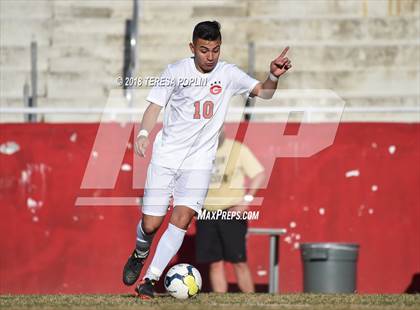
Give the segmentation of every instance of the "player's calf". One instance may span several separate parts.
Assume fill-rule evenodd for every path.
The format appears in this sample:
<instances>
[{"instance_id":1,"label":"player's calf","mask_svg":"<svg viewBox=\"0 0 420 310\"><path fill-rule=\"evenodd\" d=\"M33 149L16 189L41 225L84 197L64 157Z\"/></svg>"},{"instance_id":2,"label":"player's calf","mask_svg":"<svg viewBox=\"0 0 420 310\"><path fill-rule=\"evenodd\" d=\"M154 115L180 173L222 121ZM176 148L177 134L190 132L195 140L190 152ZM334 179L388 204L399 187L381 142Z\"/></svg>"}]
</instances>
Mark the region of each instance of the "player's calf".
<instances>
[{"instance_id":1,"label":"player's calf","mask_svg":"<svg viewBox=\"0 0 420 310\"><path fill-rule=\"evenodd\" d=\"M149 250L153 240L155 232L163 220L163 217L156 217L144 215L142 219L137 226L136 248L131 255L128 260L124 267L123 272L123 280L124 284L128 286L134 284L138 279L145 261L149 253Z\"/></svg>"}]
</instances>

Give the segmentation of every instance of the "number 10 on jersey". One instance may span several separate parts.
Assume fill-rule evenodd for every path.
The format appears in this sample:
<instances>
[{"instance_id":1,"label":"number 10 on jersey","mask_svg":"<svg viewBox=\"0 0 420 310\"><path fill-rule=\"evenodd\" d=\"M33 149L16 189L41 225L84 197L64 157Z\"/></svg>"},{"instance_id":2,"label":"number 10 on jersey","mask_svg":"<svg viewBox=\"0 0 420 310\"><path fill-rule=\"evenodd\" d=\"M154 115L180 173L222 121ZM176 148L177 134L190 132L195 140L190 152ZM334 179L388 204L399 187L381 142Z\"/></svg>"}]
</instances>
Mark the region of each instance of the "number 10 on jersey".
<instances>
[{"instance_id":1,"label":"number 10 on jersey","mask_svg":"<svg viewBox=\"0 0 420 310\"><path fill-rule=\"evenodd\" d=\"M205 101L202 105L202 109L200 101L197 101L193 103L195 108L194 117L192 118L197 119L203 118L205 119L209 119L213 116L213 112L214 104L212 101Z\"/></svg>"}]
</instances>

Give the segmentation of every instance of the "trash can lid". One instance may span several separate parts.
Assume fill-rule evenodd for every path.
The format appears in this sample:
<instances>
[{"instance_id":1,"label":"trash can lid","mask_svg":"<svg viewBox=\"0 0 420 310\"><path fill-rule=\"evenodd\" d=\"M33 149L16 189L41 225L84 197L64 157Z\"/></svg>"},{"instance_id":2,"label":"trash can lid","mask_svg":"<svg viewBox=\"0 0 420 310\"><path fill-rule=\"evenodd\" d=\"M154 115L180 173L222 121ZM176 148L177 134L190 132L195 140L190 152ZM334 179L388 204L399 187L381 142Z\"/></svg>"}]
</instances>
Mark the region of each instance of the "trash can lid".
<instances>
[{"instance_id":1,"label":"trash can lid","mask_svg":"<svg viewBox=\"0 0 420 310\"><path fill-rule=\"evenodd\" d=\"M342 250L357 251L359 248L359 244L351 243L331 242L325 242L323 243L301 243L300 246L303 249L331 249Z\"/></svg>"}]
</instances>

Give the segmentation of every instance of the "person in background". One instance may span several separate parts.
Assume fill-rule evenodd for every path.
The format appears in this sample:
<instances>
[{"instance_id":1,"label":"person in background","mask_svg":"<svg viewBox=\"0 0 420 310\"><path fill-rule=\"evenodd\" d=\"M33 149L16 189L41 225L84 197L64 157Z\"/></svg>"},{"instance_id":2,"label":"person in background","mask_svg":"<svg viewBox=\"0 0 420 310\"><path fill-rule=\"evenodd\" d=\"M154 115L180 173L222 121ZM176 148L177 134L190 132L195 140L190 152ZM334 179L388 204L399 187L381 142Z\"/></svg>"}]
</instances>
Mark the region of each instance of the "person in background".
<instances>
[{"instance_id":1,"label":"person in background","mask_svg":"<svg viewBox=\"0 0 420 310\"><path fill-rule=\"evenodd\" d=\"M198 263L209 263L209 273L212 291L222 293L227 292L228 286L224 268L225 262L232 263L239 288L242 292L249 293L254 292L254 285L249 267L247 263L246 250L246 236L248 224L245 214L248 210L256 192L261 185L265 178L264 168L247 146L237 141L225 138L223 129L220 134L214 169L212 174L210 186L204 207L205 212L215 212L220 209L224 212L235 212L241 216L230 219L220 217L216 219L198 219L196 223L197 232L196 237L196 255ZM244 189L246 177L250 178L249 190L246 194Z\"/></svg>"}]
</instances>

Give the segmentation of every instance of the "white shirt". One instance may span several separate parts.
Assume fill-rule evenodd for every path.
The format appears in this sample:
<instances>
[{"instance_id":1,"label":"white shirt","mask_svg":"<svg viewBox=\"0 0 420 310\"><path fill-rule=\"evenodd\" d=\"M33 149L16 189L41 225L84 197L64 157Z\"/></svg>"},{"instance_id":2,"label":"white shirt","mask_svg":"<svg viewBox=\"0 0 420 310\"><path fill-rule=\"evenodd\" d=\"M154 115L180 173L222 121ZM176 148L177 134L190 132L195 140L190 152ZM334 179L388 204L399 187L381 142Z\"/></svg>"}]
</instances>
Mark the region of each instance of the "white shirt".
<instances>
[{"instance_id":1,"label":"white shirt","mask_svg":"<svg viewBox=\"0 0 420 310\"><path fill-rule=\"evenodd\" d=\"M165 107L163 122L163 127L156 136L153 146L153 152L151 162L158 165L175 169L212 169L217 149L219 133L223 125L231 96L240 95L248 96L259 81L251 77L234 65L220 60L210 73L202 73L195 68L194 58L186 58L168 66L160 77L160 81L175 81L170 85L154 86L146 99L150 102ZM192 78L207 80L207 84L203 86L190 85L185 87L177 81Z\"/></svg>"}]
</instances>

